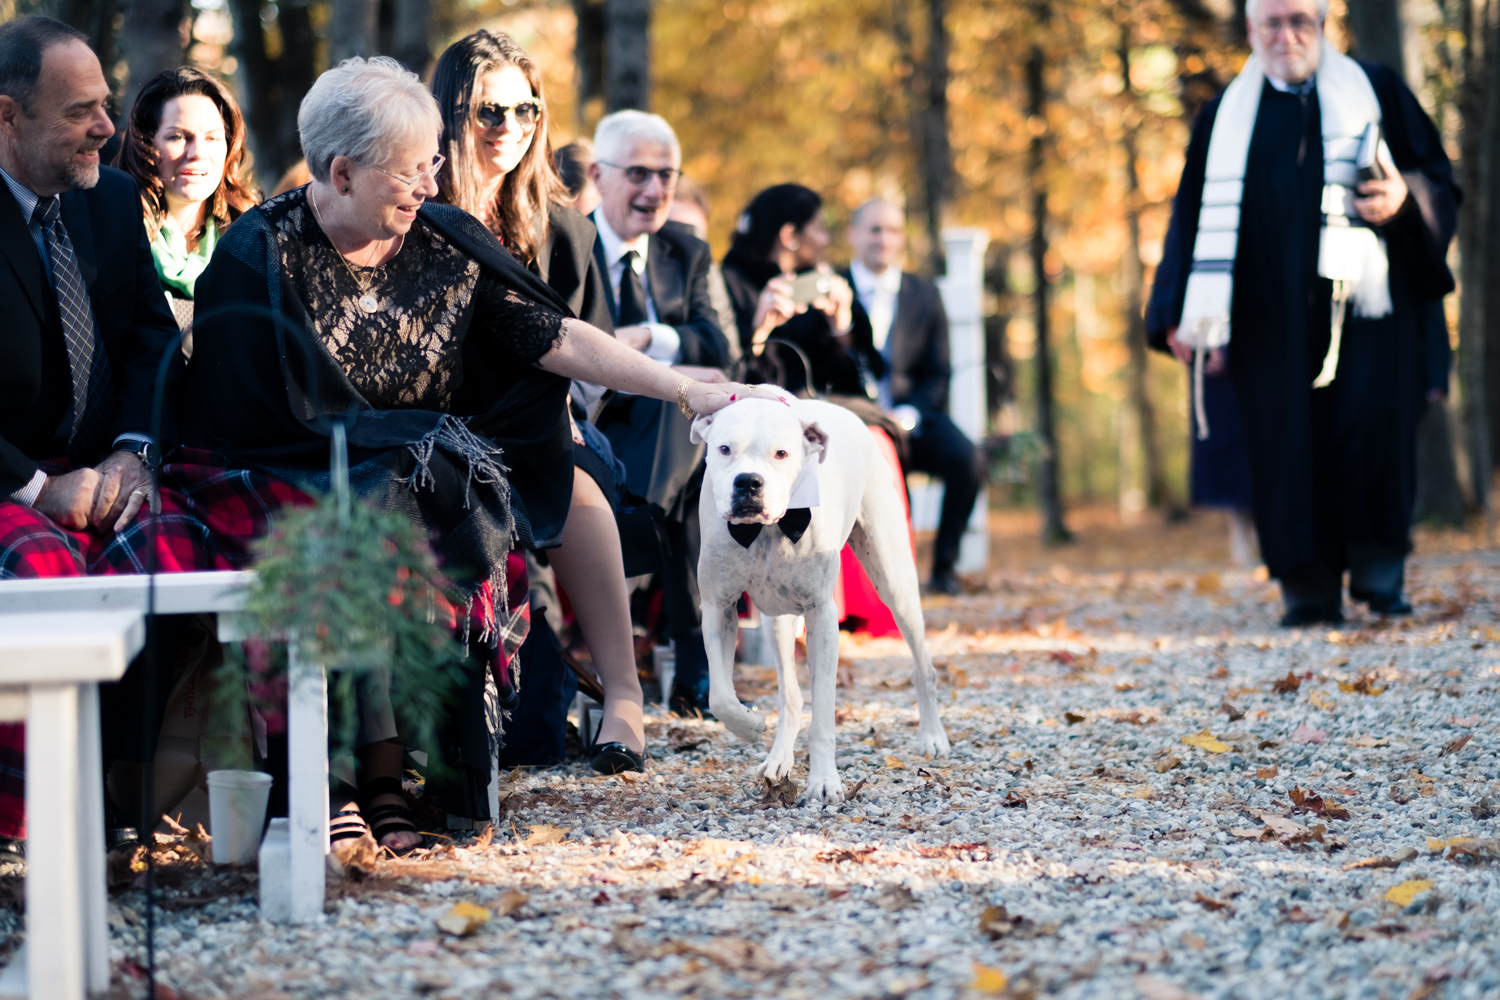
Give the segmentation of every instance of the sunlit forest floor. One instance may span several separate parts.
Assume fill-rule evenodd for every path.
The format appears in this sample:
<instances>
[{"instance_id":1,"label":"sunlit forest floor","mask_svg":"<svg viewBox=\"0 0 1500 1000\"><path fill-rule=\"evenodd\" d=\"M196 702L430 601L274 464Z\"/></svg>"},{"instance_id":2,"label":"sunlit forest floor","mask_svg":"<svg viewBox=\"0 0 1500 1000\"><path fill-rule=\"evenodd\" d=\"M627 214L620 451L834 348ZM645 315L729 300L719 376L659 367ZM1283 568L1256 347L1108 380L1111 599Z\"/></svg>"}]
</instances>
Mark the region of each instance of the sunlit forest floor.
<instances>
[{"instance_id":1,"label":"sunlit forest floor","mask_svg":"<svg viewBox=\"0 0 1500 1000\"><path fill-rule=\"evenodd\" d=\"M787 787L767 788L754 771L764 751L735 741L718 723L648 711L649 773L638 780L595 776L581 761L507 776L502 828L380 864L369 879L331 882L324 924L291 930L258 920L253 873L211 874L185 850L158 853L166 867L157 934L160 979L181 998L474 997L647 1000L658 998L1202 998L1479 998L1500 994L1500 576L1472 534L1420 532L1408 579L1415 615L1390 621L1351 606L1341 629L1280 630L1278 588L1260 572L1227 569L1223 520L1203 512L1182 523L1124 527L1104 508L1070 511L1075 545L1043 549L1032 514L996 512L992 570L978 592L925 605L951 754L935 760L918 755L909 656L900 640L843 637L837 727L839 766L849 800L833 808L804 803L805 757ZM126 892L110 904L118 998L143 996L142 892ZM775 719L775 678L767 667L741 667L738 692Z\"/></svg>"}]
</instances>

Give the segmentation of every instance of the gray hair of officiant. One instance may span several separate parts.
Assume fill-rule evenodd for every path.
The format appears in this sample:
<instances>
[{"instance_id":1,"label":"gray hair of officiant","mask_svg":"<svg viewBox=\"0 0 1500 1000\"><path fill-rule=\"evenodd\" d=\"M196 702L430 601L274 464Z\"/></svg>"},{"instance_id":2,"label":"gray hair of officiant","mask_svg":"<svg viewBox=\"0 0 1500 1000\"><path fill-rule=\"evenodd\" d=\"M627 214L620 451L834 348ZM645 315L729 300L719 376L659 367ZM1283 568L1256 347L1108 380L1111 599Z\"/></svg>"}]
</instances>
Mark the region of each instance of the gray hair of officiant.
<instances>
[{"instance_id":1,"label":"gray hair of officiant","mask_svg":"<svg viewBox=\"0 0 1500 1000\"><path fill-rule=\"evenodd\" d=\"M300 105L297 122L303 152L313 178L326 183L329 179L331 163L336 156L346 156L361 166L379 167L414 140L442 134L442 119L437 102L419 78L391 57L375 56L368 59L353 56L323 74L314 83Z\"/></svg>"},{"instance_id":2,"label":"gray hair of officiant","mask_svg":"<svg viewBox=\"0 0 1500 1000\"><path fill-rule=\"evenodd\" d=\"M1245 13L1246 19L1254 23L1256 19L1261 0L1246 0ZM1326 22L1329 6L1329 0L1316 0L1316 7L1319 20Z\"/></svg>"}]
</instances>

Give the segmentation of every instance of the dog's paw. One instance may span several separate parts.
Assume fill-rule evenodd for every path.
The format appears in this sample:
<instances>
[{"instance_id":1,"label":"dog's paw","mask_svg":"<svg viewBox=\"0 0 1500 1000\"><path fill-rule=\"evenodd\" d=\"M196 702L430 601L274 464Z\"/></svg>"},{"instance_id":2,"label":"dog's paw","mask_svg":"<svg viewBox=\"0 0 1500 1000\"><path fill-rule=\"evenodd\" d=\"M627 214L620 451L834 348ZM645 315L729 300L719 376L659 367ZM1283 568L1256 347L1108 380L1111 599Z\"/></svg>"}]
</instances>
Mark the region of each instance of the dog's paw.
<instances>
[{"instance_id":1,"label":"dog's paw","mask_svg":"<svg viewBox=\"0 0 1500 1000\"><path fill-rule=\"evenodd\" d=\"M921 753L928 756L947 756L950 750L949 741L942 726L938 724L932 732L919 732L919 748Z\"/></svg>"},{"instance_id":2,"label":"dog's paw","mask_svg":"<svg viewBox=\"0 0 1500 1000\"><path fill-rule=\"evenodd\" d=\"M842 783L836 772L826 775L810 775L806 791L806 800L808 804L822 803L835 804L843 801L844 795Z\"/></svg>"},{"instance_id":3,"label":"dog's paw","mask_svg":"<svg viewBox=\"0 0 1500 1000\"><path fill-rule=\"evenodd\" d=\"M759 712L745 707L736 702L729 706L711 706L711 710L724 724L729 731L742 741L755 745L761 744L766 726L765 717Z\"/></svg>"},{"instance_id":4,"label":"dog's paw","mask_svg":"<svg viewBox=\"0 0 1500 1000\"><path fill-rule=\"evenodd\" d=\"M773 745L772 751L757 770L757 774L763 778L774 783L778 783L784 778L791 773L795 764L795 755L792 751L781 752Z\"/></svg>"}]
</instances>

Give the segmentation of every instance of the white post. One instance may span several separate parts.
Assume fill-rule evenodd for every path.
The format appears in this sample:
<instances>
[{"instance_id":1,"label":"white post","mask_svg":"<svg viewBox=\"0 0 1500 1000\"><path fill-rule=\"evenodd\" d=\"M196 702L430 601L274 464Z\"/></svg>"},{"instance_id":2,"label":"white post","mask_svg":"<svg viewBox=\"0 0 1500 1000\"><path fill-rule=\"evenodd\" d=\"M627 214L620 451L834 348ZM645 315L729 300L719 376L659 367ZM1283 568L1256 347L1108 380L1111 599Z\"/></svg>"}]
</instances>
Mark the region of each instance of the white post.
<instances>
[{"instance_id":1,"label":"white post","mask_svg":"<svg viewBox=\"0 0 1500 1000\"><path fill-rule=\"evenodd\" d=\"M84 873L80 861L80 825L84 812L80 791L80 703L77 684L33 684L29 693L26 732L27 877L26 882L28 992L33 999L82 1000L85 986Z\"/></svg>"},{"instance_id":2,"label":"white post","mask_svg":"<svg viewBox=\"0 0 1500 1000\"><path fill-rule=\"evenodd\" d=\"M327 688L325 671L320 664L303 664L296 635L289 637L288 743L290 880L290 919L293 924L319 922L323 917L326 883L326 859L329 841L329 806L327 732Z\"/></svg>"},{"instance_id":3,"label":"white post","mask_svg":"<svg viewBox=\"0 0 1500 1000\"><path fill-rule=\"evenodd\" d=\"M94 683L78 684L80 805L79 867L83 880L82 891L87 989L91 995L107 993L110 985L106 856L104 834L102 757L98 684ZM151 824L148 819L147 829L142 831L148 837Z\"/></svg>"},{"instance_id":4,"label":"white post","mask_svg":"<svg viewBox=\"0 0 1500 1000\"><path fill-rule=\"evenodd\" d=\"M977 446L987 434L987 425L983 270L989 236L984 230L965 228L945 228L942 235L947 261L947 275L937 281L949 321L951 370L948 415ZM982 488L962 540L956 570L961 573L979 573L984 571L988 557L988 491Z\"/></svg>"}]
</instances>

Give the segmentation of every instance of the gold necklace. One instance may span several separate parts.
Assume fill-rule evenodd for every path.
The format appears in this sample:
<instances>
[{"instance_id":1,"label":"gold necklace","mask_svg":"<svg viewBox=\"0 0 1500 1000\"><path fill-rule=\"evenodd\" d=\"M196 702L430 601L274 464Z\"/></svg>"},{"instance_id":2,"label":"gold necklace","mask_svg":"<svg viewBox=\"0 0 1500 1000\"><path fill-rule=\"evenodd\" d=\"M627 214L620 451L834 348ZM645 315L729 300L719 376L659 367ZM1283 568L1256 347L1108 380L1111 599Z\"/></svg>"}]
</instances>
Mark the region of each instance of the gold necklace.
<instances>
[{"instance_id":1,"label":"gold necklace","mask_svg":"<svg viewBox=\"0 0 1500 1000\"><path fill-rule=\"evenodd\" d=\"M336 256L344 266L354 281L361 294L356 303L363 312L373 314L380 310L381 302L368 288L369 281L373 279L373 275L368 278L362 278L353 268L343 253L339 251L322 220L314 199L311 185L307 190L307 199L315 219L328 237ZM392 257L397 255L404 244L404 233L398 239L396 250Z\"/></svg>"}]
</instances>

